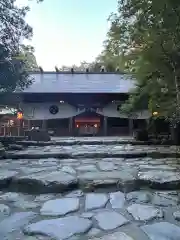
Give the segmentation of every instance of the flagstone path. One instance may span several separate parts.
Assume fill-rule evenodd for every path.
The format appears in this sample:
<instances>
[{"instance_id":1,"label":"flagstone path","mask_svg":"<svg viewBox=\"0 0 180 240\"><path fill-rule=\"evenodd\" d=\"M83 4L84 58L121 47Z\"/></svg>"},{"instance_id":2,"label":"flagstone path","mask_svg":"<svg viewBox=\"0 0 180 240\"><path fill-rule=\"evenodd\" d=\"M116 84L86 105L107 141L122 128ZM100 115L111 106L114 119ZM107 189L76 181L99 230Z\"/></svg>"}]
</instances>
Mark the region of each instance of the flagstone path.
<instances>
[{"instance_id":1,"label":"flagstone path","mask_svg":"<svg viewBox=\"0 0 180 240\"><path fill-rule=\"evenodd\" d=\"M112 145L103 143L94 138L95 144L89 145L55 146L30 146L21 151L9 152L9 154L15 154L17 159L7 159L1 160L0 183L0 240L62 240L66 239L75 240L85 240L87 239L98 240L180 240L180 159L172 157L147 157L140 155L136 155L137 152L146 152L159 151L166 153L173 151L171 147L134 146L127 144L121 145L113 143ZM32 155L48 153L68 153L68 158L51 157L47 156L43 158L31 158ZM128 157L116 157L120 151L125 152L130 151L132 155ZM91 157L96 153L98 157ZM24 158L29 155L30 157Z\"/></svg>"}]
</instances>

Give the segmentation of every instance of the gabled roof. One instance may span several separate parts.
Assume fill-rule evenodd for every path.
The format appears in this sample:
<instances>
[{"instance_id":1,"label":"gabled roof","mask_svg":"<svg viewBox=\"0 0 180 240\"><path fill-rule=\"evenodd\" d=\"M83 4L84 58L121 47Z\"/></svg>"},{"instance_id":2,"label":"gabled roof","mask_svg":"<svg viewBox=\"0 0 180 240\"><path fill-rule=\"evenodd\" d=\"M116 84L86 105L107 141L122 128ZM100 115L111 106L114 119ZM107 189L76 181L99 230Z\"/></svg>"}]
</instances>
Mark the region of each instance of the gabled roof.
<instances>
[{"instance_id":1,"label":"gabled roof","mask_svg":"<svg viewBox=\"0 0 180 240\"><path fill-rule=\"evenodd\" d=\"M73 72L75 73L67 72L45 72L41 73L32 73L31 75L33 79L32 85L27 88L22 92L27 93L127 93L135 87L134 82L131 76L127 74L103 72L103 73L98 72L94 73L90 72L89 73L83 72Z\"/></svg>"}]
</instances>

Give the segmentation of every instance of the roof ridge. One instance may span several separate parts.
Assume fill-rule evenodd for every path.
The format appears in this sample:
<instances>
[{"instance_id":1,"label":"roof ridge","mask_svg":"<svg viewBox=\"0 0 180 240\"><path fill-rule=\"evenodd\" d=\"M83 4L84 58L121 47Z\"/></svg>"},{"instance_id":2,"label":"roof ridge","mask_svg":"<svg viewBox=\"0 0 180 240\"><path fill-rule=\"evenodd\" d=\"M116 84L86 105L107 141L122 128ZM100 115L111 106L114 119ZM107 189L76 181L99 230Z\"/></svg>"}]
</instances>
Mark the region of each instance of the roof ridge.
<instances>
[{"instance_id":1,"label":"roof ridge","mask_svg":"<svg viewBox=\"0 0 180 240\"><path fill-rule=\"evenodd\" d=\"M124 75L128 75L128 73L122 72L90 72L86 73L88 72L78 71L74 71L73 73L70 71L61 71L57 72L53 71L46 71L42 72L38 71L30 71L29 74L43 74L41 75L46 74L58 74L56 75L61 74L70 74L74 75L79 74L89 75L94 74L99 74L104 75L109 74Z\"/></svg>"}]
</instances>

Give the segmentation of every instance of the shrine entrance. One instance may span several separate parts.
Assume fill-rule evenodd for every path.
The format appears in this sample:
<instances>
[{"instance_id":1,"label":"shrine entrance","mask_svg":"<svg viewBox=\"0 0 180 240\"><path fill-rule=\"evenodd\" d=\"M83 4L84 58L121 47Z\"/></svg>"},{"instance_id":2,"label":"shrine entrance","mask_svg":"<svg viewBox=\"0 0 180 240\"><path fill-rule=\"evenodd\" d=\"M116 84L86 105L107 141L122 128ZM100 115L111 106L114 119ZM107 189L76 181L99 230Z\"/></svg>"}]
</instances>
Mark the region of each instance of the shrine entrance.
<instances>
[{"instance_id":1,"label":"shrine entrance","mask_svg":"<svg viewBox=\"0 0 180 240\"><path fill-rule=\"evenodd\" d=\"M75 125L77 134L81 136L96 136L98 133L99 132L101 123L100 118L80 118L76 117L75 120Z\"/></svg>"}]
</instances>

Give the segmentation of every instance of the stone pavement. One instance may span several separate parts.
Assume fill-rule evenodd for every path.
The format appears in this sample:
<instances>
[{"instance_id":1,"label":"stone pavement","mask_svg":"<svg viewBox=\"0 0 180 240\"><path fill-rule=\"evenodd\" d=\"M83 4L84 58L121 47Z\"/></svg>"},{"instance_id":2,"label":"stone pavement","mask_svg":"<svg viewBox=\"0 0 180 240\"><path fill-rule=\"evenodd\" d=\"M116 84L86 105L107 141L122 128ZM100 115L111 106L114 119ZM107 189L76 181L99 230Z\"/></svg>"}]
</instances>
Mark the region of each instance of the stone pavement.
<instances>
[{"instance_id":1,"label":"stone pavement","mask_svg":"<svg viewBox=\"0 0 180 240\"><path fill-rule=\"evenodd\" d=\"M102 158L88 158L86 154L86 158L60 159L56 158L38 159L23 159L13 160L11 159L1 160L0 183L0 189L8 189L11 191L18 191L32 193L63 192L66 190L80 189L88 191L92 191L98 188L103 188L107 190L107 188L114 188L125 192L146 187L163 190L164 189L175 190L180 188L180 171L179 158L158 158L160 159L152 158L118 158L114 157Z\"/></svg>"},{"instance_id":2,"label":"stone pavement","mask_svg":"<svg viewBox=\"0 0 180 240\"><path fill-rule=\"evenodd\" d=\"M61 240L65 239L76 240L84 240L88 239L101 240L180 240L180 171L179 158L161 157L161 158L137 156L136 152L144 152L161 151L165 153L173 151L173 148L164 147L142 146L133 146L129 144L106 144L98 139L92 138L98 144L63 146L59 145L38 147L32 146L20 151L10 152L12 154L16 155L17 159L9 159L1 160L0 183L1 192L0 193L0 239L5 240ZM49 155L60 152L68 154L68 158L57 158L47 156L35 159L30 156L40 156L48 152ZM120 151L125 152L131 152L131 157L126 158L126 154L123 158L116 157ZM97 154L98 157L92 157L92 154Z\"/></svg>"},{"instance_id":3,"label":"stone pavement","mask_svg":"<svg viewBox=\"0 0 180 240\"><path fill-rule=\"evenodd\" d=\"M64 239L79 240L91 239L102 240L153 240L157 239L166 240L180 240L180 210L179 206L180 194L178 191L166 192L144 190L131 192L125 194L121 192L97 193L84 193L80 190L76 190L63 195L59 194L52 194L31 195L19 193L7 192L0 194L0 239L5 240L5 239L12 240L16 239L23 240L60 240Z\"/></svg>"},{"instance_id":4,"label":"stone pavement","mask_svg":"<svg viewBox=\"0 0 180 240\"><path fill-rule=\"evenodd\" d=\"M60 145L55 145L55 144L47 146L29 146L22 151L16 150L18 151L9 151L7 155L12 159L26 159L26 158L30 159L45 158L52 157L64 159L71 158L94 158L121 157L130 158L137 157L154 156L158 157L167 156L180 156L175 146L167 147L169 146L148 146L142 145L144 146L137 145L127 144L121 144L117 143L109 144L107 140L103 142L101 141L99 142L95 139L96 144L87 144L83 144L84 140L80 144L76 144L68 146ZM64 141L64 145L65 143L67 141ZM32 144L35 142L31 142Z\"/></svg>"}]
</instances>

